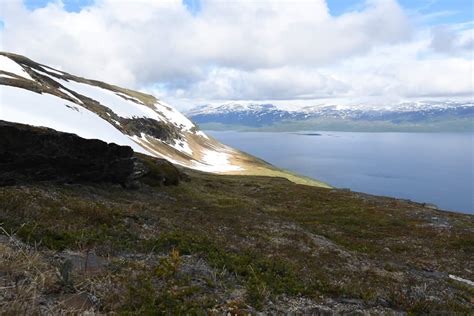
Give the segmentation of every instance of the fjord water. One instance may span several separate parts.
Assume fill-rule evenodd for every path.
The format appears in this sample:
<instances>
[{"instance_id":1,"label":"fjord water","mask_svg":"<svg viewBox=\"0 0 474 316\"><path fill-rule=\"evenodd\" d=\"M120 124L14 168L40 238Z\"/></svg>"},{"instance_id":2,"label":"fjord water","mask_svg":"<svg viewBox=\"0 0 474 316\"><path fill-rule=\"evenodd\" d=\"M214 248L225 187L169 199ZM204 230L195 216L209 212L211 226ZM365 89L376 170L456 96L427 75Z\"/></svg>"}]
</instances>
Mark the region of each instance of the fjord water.
<instances>
[{"instance_id":1,"label":"fjord water","mask_svg":"<svg viewBox=\"0 0 474 316\"><path fill-rule=\"evenodd\" d=\"M206 131L220 141L261 158L275 165L328 183L336 187L349 189L356 191L407 199L419 202L433 203L442 209L474 214L474 133L372 133L326 132L275 133L259 132L228 132Z\"/></svg>"}]
</instances>

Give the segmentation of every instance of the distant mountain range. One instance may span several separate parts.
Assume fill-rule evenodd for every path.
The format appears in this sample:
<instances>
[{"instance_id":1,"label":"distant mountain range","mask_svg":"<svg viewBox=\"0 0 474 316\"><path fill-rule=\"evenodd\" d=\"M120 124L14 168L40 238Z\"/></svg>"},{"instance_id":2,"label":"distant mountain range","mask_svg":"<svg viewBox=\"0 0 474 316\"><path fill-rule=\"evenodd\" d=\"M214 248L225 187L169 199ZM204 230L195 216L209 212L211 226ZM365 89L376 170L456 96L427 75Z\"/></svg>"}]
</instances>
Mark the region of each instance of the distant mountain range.
<instances>
[{"instance_id":1,"label":"distant mountain range","mask_svg":"<svg viewBox=\"0 0 474 316\"><path fill-rule=\"evenodd\" d=\"M465 102L450 101L446 102L418 102L404 103L388 106L378 106L356 105L352 106L331 104L308 106L295 110L287 110L272 104L240 103L228 103L221 105L207 105L199 106L187 112L187 116L197 123L204 129L240 129L263 130L312 130L317 129L324 130L389 131L434 131L438 130L453 131L469 131L474 130L474 102Z\"/></svg>"}]
</instances>

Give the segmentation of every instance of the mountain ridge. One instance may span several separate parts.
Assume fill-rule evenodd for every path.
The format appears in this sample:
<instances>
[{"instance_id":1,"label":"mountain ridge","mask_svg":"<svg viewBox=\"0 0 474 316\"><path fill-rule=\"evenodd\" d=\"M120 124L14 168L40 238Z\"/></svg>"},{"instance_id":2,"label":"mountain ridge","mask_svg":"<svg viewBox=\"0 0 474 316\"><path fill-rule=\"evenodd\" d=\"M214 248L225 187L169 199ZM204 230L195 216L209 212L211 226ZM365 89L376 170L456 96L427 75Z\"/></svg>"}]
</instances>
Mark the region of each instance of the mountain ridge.
<instances>
[{"instance_id":1,"label":"mountain ridge","mask_svg":"<svg viewBox=\"0 0 474 316\"><path fill-rule=\"evenodd\" d=\"M98 138L102 140L132 147L135 151L165 159L177 165L202 171L231 174L247 174L281 176L300 183L329 187L324 183L295 175L275 167L250 155L225 145L207 135L186 117L169 105L151 95L105 83L105 82L79 77L36 62L24 56L6 52L0 52L0 94L2 106L0 116L3 120L52 128L60 131L74 133L85 138Z\"/></svg>"},{"instance_id":2,"label":"mountain ridge","mask_svg":"<svg viewBox=\"0 0 474 316\"><path fill-rule=\"evenodd\" d=\"M359 125L374 123L384 125L387 130L435 130L437 126L439 130L457 129L453 126L443 127L447 122L472 120L474 116L474 102L451 101L441 102L425 102L402 103L388 106L327 104L308 106L290 109L267 103L228 103L220 105L207 105L199 106L185 113L203 128L212 129L220 124L222 129L245 129L287 131L319 129L326 130L349 130L360 131ZM374 126L362 126L362 130L370 131ZM467 123L467 130L474 130L474 125L470 129Z\"/></svg>"}]
</instances>

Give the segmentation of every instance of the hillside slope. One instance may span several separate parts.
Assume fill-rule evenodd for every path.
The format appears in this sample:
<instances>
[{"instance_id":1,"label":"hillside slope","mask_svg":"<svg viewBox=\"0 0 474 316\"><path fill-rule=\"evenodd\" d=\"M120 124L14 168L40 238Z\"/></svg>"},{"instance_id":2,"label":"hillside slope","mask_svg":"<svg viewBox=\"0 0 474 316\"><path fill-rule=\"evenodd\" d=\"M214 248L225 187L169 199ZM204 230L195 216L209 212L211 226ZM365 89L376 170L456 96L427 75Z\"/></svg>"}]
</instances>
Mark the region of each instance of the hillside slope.
<instances>
[{"instance_id":1,"label":"hillside slope","mask_svg":"<svg viewBox=\"0 0 474 316\"><path fill-rule=\"evenodd\" d=\"M107 142L131 146L135 151L166 159L175 164L198 170L217 173L269 175L286 177L296 182L328 187L330 186L312 179L297 176L274 167L267 163L223 144L210 137L198 129L196 125L174 108L150 95L101 82L72 75L35 62L23 56L0 51L0 119L9 121L53 128L60 131L73 133L86 138L97 138Z\"/></svg>"},{"instance_id":2,"label":"hillside slope","mask_svg":"<svg viewBox=\"0 0 474 316\"><path fill-rule=\"evenodd\" d=\"M0 315L107 313L142 315L172 314L247 315L261 311L270 314L449 314L472 315L474 294L474 236L474 216L434 210L427 205L342 190L299 185L282 178L209 174L189 169L180 171L159 159L132 152L127 148L44 129L1 123L2 133L8 128L11 142L3 138L0 147ZM5 174L13 170L24 177L3 187ZM131 174L140 184L129 190L122 180ZM112 170L117 163L128 165L122 177ZM132 162L141 162L141 175L136 176ZM170 182L177 174L182 180ZM110 152L103 156L97 148ZM28 169L21 168L27 162Z\"/></svg>"}]
</instances>

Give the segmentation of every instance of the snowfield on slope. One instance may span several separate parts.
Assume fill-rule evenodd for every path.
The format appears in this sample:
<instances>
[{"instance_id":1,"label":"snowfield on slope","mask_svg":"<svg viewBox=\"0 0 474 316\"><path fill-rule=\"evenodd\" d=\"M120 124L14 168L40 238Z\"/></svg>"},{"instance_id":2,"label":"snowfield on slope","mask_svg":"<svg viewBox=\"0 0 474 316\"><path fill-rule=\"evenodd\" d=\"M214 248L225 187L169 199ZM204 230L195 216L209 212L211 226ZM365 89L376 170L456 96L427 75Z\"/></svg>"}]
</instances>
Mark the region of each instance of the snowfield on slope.
<instances>
[{"instance_id":1,"label":"snowfield on slope","mask_svg":"<svg viewBox=\"0 0 474 316\"><path fill-rule=\"evenodd\" d=\"M58 97L48 94L41 94L24 89L2 85L0 87L0 119L15 122L52 128L59 131L73 133L85 138L91 139L95 139L99 138L104 141L111 142L132 147L135 152L146 153L148 152L114 127L94 113L73 103Z\"/></svg>"},{"instance_id":2,"label":"snowfield on slope","mask_svg":"<svg viewBox=\"0 0 474 316\"><path fill-rule=\"evenodd\" d=\"M18 64L14 61L6 56L0 55L0 70L1 70L12 73L29 80L33 80L29 74L24 70L22 66Z\"/></svg>"},{"instance_id":3,"label":"snowfield on slope","mask_svg":"<svg viewBox=\"0 0 474 316\"><path fill-rule=\"evenodd\" d=\"M170 122L177 127L187 131L197 127L192 122L172 107L159 101L154 105L155 110L149 107L139 100L135 98L100 87L71 80L67 80L54 78L43 72L34 69L34 71L57 81L66 88L84 96L88 97L96 101L110 109L119 116L125 118L150 118L159 121L166 122ZM192 155L192 151L189 145L186 141L175 139L174 142L170 142L166 144L185 154ZM69 95L73 98L78 99L65 89L60 88L61 91ZM116 126L121 123L115 121Z\"/></svg>"},{"instance_id":4,"label":"snowfield on slope","mask_svg":"<svg viewBox=\"0 0 474 316\"><path fill-rule=\"evenodd\" d=\"M160 121L170 122L176 126L188 131L196 127L193 123L178 111L161 101L157 101L154 106L155 110L149 107L139 100L104 88L70 80L59 79L50 77L52 79L57 81L65 87L82 95L90 98L109 108L118 115L124 118L143 118L151 118ZM47 74L37 71L40 73L47 76Z\"/></svg>"},{"instance_id":5,"label":"snowfield on slope","mask_svg":"<svg viewBox=\"0 0 474 316\"><path fill-rule=\"evenodd\" d=\"M158 100L150 106L133 96L91 84L76 81L71 79L57 78L66 74L49 67L41 65L44 71L34 68L29 69L64 86L56 89L69 96L75 103L52 94L35 92L25 89L7 85L0 85L0 119L15 122L52 128L59 131L73 133L88 139L97 138L107 142L111 142L132 147L134 151L151 155L169 160L173 163L198 170L210 172L223 172L240 170L244 169L231 163L232 150L224 146L211 150L207 149L208 145L198 145L196 154L189 144L188 139L194 135L206 142L212 140L203 132L198 130L194 123L174 108L163 102ZM93 100L108 108L120 117L129 119L140 118L147 118L173 125L181 131L180 138L169 141L165 141L143 133L139 136L129 136L119 130L121 126L120 122L111 118L107 121L85 107L85 103L66 89ZM0 69L28 80L34 80L25 70L23 66L6 56L0 54ZM154 145L157 140L161 143L172 151L160 152ZM187 160L174 159L173 149L188 156ZM16 79L13 75L1 74L5 78Z\"/></svg>"},{"instance_id":6,"label":"snowfield on slope","mask_svg":"<svg viewBox=\"0 0 474 316\"><path fill-rule=\"evenodd\" d=\"M150 108L143 104L137 104L136 102L127 100L112 91L95 86L70 80L69 81L56 79L59 83L65 87L82 95L90 98L109 108L115 113L121 117L126 118L140 117L151 118L159 121L163 121L158 114Z\"/></svg>"},{"instance_id":7,"label":"snowfield on slope","mask_svg":"<svg viewBox=\"0 0 474 316\"><path fill-rule=\"evenodd\" d=\"M230 171L235 171L242 170L242 168L238 166L232 165L229 160L230 159L230 155L224 152L220 152L209 150L205 150L203 158L204 164L200 163L195 163L196 168L200 170L209 172Z\"/></svg>"}]
</instances>

